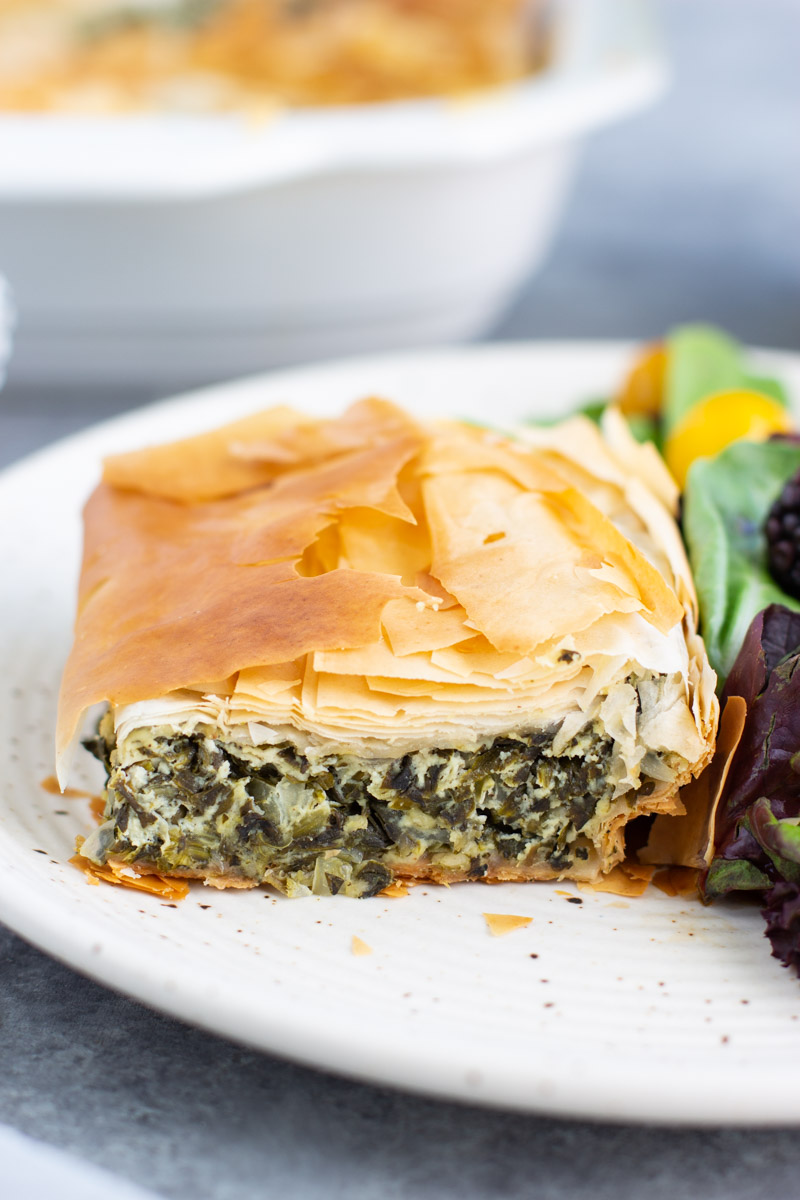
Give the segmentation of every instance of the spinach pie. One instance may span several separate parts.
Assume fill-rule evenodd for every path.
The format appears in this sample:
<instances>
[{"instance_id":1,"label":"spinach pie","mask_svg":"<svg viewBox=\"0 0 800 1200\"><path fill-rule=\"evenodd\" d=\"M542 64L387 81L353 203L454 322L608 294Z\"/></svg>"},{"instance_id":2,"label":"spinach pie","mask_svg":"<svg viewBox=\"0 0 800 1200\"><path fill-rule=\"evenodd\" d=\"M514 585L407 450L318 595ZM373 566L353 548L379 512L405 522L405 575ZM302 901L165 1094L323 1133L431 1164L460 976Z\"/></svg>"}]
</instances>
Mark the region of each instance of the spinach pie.
<instances>
[{"instance_id":1,"label":"spinach pie","mask_svg":"<svg viewBox=\"0 0 800 1200\"><path fill-rule=\"evenodd\" d=\"M131 874L195 878L217 887L271 885L288 895L372 896L395 880L596 880L623 859L626 823L642 815L683 813L679 789L701 770L713 752L718 713L714 677L696 629L695 594L674 516L676 487L653 447L636 444L618 412L608 410L601 429L580 416L553 427L496 432L461 422L419 421L385 400L367 398L334 419L316 419L279 407L190 439L112 457L86 508L84 556L75 640L61 688L58 746L61 781L90 711L104 710L86 743L108 770L102 821L80 848L85 861Z\"/></svg>"}]
</instances>

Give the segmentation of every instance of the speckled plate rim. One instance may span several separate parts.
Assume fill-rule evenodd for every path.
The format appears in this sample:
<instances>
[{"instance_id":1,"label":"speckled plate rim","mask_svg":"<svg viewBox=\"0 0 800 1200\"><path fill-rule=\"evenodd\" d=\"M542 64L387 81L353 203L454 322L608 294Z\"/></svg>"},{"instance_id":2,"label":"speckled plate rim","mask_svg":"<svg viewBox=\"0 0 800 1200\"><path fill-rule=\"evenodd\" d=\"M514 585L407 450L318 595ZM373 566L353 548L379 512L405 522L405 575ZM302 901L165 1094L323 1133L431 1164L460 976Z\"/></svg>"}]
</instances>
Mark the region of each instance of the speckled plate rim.
<instances>
[{"instance_id":1,"label":"speckled plate rim","mask_svg":"<svg viewBox=\"0 0 800 1200\"><path fill-rule=\"evenodd\" d=\"M569 1024L569 1005L583 1004L607 961L569 962L563 946L574 947L573 959L592 952L614 898L585 895L581 909L563 902L575 888L468 885L443 892L423 888L383 908L339 900L283 901L270 909L295 937L313 922L328 940L293 968L299 981L296 1001L248 983L232 939L235 925L248 923L259 893L213 896L226 935L217 946L229 956L211 977L196 939L196 913L163 908L132 893L107 888L78 890L84 880L57 856L32 855L25 822L45 802L33 793L6 811L18 823L0 839L0 917L12 929L71 967L164 1012L267 1051L350 1076L467 1102L596 1119L707 1125L737 1124L788 1125L800 1122L800 1098L794 1085L800 1060L800 986L769 957L756 914L714 909L685 912L661 894L643 899L620 920L629 961L652 954L644 934L680 917L687 937L709 937L699 956L683 958L690 942L662 942L672 967L686 961L686 980L674 980L687 1020L655 990L645 1011L628 992L615 1012L612 998L594 1022ZM174 435L189 423L198 430L264 403L306 395L320 412L337 408L342 399L394 380L393 393L408 403L407 389L419 389L421 407L468 414L493 402L496 419L526 411L543 415L617 380L630 351L624 344L557 343L482 347L323 365L205 390L115 419L37 453L0 475L0 502L16 502L67 472L80 477L76 492L89 492L93 479L81 470L114 449ZM530 945L544 946L566 978L535 980L527 1023L527 992L512 1013L519 1031L531 1032L523 1051L473 1013L436 1007L439 996L423 998L416 1022L402 1019L390 1029L396 997L377 971L397 971L397 959L445 966L436 988L444 994L461 961L450 954L450 943L465 947L499 982L484 997L502 1023L505 981L517 979ZM728 1033L705 1038L697 1020L692 972L706 972L717 957L726 973L715 1001L725 1005ZM532 913L538 942L524 942L525 932L500 940L488 939L480 917L490 894L492 911ZM31 517L44 541L69 529L67 555L77 548L77 506L71 502L59 513L46 497ZM12 657L13 627L1 632L11 663L0 689L8 713L25 715L28 698ZM769 354L761 360L800 393L800 357ZM10 582L15 597L33 605L42 570L33 563ZM351 1020L319 1025L320 995L341 1008L343 995L352 1007ZM345 951L353 931L377 946L373 958L350 960ZM567 1023L559 1028L541 988L552 983L566 1006ZM649 1026L646 1055L632 1027L638 1013ZM10 786L11 763L0 763L0 783ZM267 951L273 933L254 923ZM349 975L344 990L336 977L344 961ZM663 987L649 965L647 988ZM465 941L456 923L470 922ZM514 404L505 393L514 380Z\"/></svg>"}]
</instances>

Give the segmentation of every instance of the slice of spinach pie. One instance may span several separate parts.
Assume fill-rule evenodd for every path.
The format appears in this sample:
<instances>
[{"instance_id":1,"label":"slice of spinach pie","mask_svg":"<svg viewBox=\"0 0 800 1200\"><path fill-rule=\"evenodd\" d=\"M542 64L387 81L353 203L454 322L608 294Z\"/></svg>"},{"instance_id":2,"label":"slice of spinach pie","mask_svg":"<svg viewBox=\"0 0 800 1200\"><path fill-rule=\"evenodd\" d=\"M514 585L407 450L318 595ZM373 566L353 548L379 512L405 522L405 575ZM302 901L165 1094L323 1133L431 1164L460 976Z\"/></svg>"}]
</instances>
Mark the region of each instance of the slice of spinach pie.
<instances>
[{"instance_id":1,"label":"slice of spinach pie","mask_svg":"<svg viewBox=\"0 0 800 1200\"><path fill-rule=\"evenodd\" d=\"M583 418L505 436L459 422L420 422L386 401L369 398L334 419L315 419L279 407L193 439L113 457L86 508L84 557L75 641L62 684L58 741L61 780L86 712L101 701L107 708L89 744L108 771L103 821L80 847L85 860L134 872L198 878L218 887L272 885L287 894L371 896L395 880L594 880L623 858L625 823L642 814L683 812L678 789L701 770L713 751L717 719L714 679L698 636L692 582L673 516L674 485L653 449L638 446L612 410L602 432Z\"/></svg>"}]
</instances>

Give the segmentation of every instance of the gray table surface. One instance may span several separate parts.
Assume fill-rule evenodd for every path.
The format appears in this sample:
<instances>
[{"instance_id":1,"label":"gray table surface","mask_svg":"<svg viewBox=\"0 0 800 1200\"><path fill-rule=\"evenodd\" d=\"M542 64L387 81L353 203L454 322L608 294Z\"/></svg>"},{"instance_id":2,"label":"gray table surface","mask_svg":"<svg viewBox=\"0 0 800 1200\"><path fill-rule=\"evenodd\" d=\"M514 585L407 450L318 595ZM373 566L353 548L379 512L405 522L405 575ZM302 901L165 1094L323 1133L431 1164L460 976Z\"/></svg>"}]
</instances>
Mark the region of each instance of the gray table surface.
<instances>
[{"instance_id":1,"label":"gray table surface","mask_svg":"<svg viewBox=\"0 0 800 1200\"><path fill-rule=\"evenodd\" d=\"M800 1139L792 1131L687 1131L596 1125L479 1111L332 1078L247 1050L183 1026L80 977L0 927L0 1121L83 1156L170 1197L390 1198L591 1197L595 1200L701 1196L708 1200L800 1194ZM594 138L588 148L551 261L492 334L499 338L656 335L674 322L699 318L717 321L753 343L800 349L800 5L794 0L667 0L662 9L675 66L674 91L656 110ZM0 465L58 437L155 396L142 391L68 392L15 387L13 378L0 400Z\"/></svg>"}]
</instances>

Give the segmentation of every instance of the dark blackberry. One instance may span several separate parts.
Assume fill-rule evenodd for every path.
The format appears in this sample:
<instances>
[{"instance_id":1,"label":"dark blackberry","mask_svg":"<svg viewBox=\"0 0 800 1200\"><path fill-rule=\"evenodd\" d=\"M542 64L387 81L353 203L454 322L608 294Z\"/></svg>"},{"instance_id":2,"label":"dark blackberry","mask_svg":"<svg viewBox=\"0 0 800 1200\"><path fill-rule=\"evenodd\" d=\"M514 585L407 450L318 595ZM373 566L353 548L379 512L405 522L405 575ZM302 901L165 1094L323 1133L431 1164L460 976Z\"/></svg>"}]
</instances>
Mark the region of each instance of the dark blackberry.
<instances>
[{"instance_id":1,"label":"dark blackberry","mask_svg":"<svg viewBox=\"0 0 800 1200\"><path fill-rule=\"evenodd\" d=\"M800 470L786 484L778 498L771 507L765 525L769 570L776 582L792 597L800 600Z\"/></svg>"}]
</instances>

